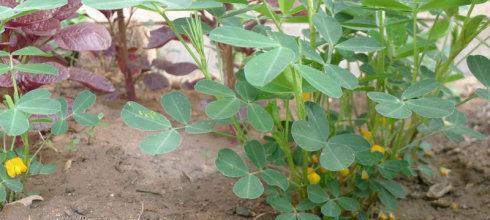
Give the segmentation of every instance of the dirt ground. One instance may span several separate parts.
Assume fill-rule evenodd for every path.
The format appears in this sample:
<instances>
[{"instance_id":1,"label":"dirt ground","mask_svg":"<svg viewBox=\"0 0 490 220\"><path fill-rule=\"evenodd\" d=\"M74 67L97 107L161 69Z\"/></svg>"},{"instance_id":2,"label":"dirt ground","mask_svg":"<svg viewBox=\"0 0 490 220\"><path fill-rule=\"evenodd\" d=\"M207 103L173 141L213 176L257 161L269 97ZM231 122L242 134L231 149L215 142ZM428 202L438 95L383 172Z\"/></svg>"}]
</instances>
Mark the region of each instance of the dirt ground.
<instances>
[{"instance_id":1,"label":"dirt ground","mask_svg":"<svg viewBox=\"0 0 490 220\"><path fill-rule=\"evenodd\" d=\"M101 95L93 112L103 112L108 125L96 128L95 136L89 140L83 129L73 126L69 135L53 140L53 146L57 151L47 147L41 154L41 160L45 162L55 162L58 168L55 174L31 178L26 187L28 192L41 195L45 201L35 201L29 209L21 205L7 206L0 214L1 220L21 220L25 219L46 220L58 219L63 220L88 219L142 219L153 220L168 219L197 220L273 219L271 210L267 208L263 199L249 201L237 199L232 192L233 180L224 177L215 170L214 160L218 150L223 147L239 148L231 140L210 135L183 135L183 145L177 150L169 154L153 157L143 155L136 145L145 134L126 127L119 116L124 100L107 101ZM399 219L417 220L448 219L490 219L490 158L489 139L482 141L467 140L461 144L453 144L440 137L436 137L431 140L434 146L435 160L436 167L443 166L452 170L447 180L453 185L453 190L444 196L438 203L427 200L424 196L430 185L441 180L405 179L404 183L409 193L409 198L401 202L397 211ZM461 108L470 115L471 126L486 134L490 134L490 103L475 99ZM159 109L158 95L152 97L141 98L140 102L154 109ZM78 145L69 147L70 139L81 139ZM74 92L68 89L67 94Z\"/></svg>"}]
</instances>

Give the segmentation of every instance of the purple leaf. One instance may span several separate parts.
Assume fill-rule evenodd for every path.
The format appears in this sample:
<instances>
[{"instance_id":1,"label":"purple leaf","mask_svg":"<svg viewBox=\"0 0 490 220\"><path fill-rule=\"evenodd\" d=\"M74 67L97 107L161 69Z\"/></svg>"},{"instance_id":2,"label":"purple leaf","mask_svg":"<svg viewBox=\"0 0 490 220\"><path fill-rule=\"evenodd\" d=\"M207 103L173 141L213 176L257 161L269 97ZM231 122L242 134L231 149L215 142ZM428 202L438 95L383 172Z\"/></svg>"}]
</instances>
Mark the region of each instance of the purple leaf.
<instances>
[{"instance_id":1,"label":"purple leaf","mask_svg":"<svg viewBox=\"0 0 490 220\"><path fill-rule=\"evenodd\" d=\"M157 29L150 31L150 35L149 42L146 48L147 49L151 49L158 48L163 46L172 40L177 40L177 37L170 28L166 25L163 26Z\"/></svg>"},{"instance_id":2,"label":"purple leaf","mask_svg":"<svg viewBox=\"0 0 490 220\"><path fill-rule=\"evenodd\" d=\"M194 88L197 82L202 80L205 78L198 78L200 79L189 80L181 84L181 88L183 88L189 90L194 90Z\"/></svg>"},{"instance_id":3,"label":"purple leaf","mask_svg":"<svg viewBox=\"0 0 490 220\"><path fill-rule=\"evenodd\" d=\"M56 8L55 18L59 20L63 20L74 17L75 16L77 11L82 5L81 0L68 0L68 3L65 5L57 9Z\"/></svg>"},{"instance_id":4,"label":"purple leaf","mask_svg":"<svg viewBox=\"0 0 490 220\"><path fill-rule=\"evenodd\" d=\"M22 82L27 85L25 86L26 91L29 91L40 87L47 84L57 83L66 80L70 77L69 69L66 67L58 63L52 62L50 62L46 63L52 65L55 67L59 70L58 75L54 75L38 74L34 75L30 74L25 74L25 77L24 77Z\"/></svg>"},{"instance_id":5,"label":"purple leaf","mask_svg":"<svg viewBox=\"0 0 490 220\"><path fill-rule=\"evenodd\" d=\"M27 34L41 36L51 36L57 33L60 29L61 28L59 19L52 18L47 20L36 23L31 24L27 26L22 27L21 29Z\"/></svg>"},{"instance_id":6,"label":"purple leaf","mask_svg":"<svg viewBox=\"0 0 490 220\"><path fill-rule=\"evenodd\" d=\"M55 15L56 9L52 9L52 10L41 11L37 11L14 19L13 20L8 22L8 27L15 27L26 26L31 24L40 22L48 20L54 17Z\"/></svg>"},{"instance_id":7,"label":"purple leaf","mask_svg":"<svg viewBox=\"0 0 490 220\"><path fill-rule=\"evenodd\" d=\"M142 72L146 72L150 70L151 66L149 61L147 57L142 53L138 53L138 50L135 48L130 48L128 51L128 58L130 62L129 62L127 66L132 74L138 74Z\"/></svg>"},{"instance_id":8,"label":"purple leaf","mask_svg":"<svg viewBox=\"0 0 490 220\"><path fill-rule=\"evenodd\" d=\"M93 73L79 68L70 68L69 70L70 74L70 78L68 79L78 82L91 89L98 92L110 93L115 91L115 88L111 82L102 76Z\"/></svg>"},{"instance_id":9,"label":"purple leaf","mask_svg":"<svg viewBox=\"0 0 490 220\"><path fill-rule=\"evenodd\" d=\"M167 88L170 84L167 78L164 76L160 74L156 73L151 73L144 75L143 80L144 83L149 89L154 90L158 90L162 89Z\"/></svg>"},{"instance_id":10,"label":"purple leaf","mask_svg":"<svg viewBox=\"0 0 490 220\"><path fill-rule=\"evenodd\" d=\"M111 35L103 25L92 23L80 23L62 29L54 38L60 47L64 49L78 51L84 51L103 50L108 49L111 45Z\"/></svg>"},{"instance_id":11,"label":"purple leaf","mask_svg":"<svg viewBox=\"0 0 490 220\"><path fill-rule=\"evenodd\" d=\"M196 65L192 63L186 62L173 63L164 59L155 59L152 61L152 65L156 67L156 68L164 71L172 75L181 76L187 75L199 68Z\"/></svg>"}]
</instances>

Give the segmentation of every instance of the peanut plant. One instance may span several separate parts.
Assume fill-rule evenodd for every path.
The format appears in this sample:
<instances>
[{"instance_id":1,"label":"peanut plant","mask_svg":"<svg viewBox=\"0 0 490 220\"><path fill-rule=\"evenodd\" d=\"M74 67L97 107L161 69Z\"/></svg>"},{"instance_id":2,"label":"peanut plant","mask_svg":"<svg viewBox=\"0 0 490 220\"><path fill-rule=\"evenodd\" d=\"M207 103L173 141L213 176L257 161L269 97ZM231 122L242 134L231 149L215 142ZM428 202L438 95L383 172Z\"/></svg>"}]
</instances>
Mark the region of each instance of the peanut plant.
<instances>
[{"instance_id":1,"label":"peanut plant","mask_svg":"<svg viewBox=\"0 0 490 220\"><path fill-rule=\"evenodd\" d=\"M195 90L216 98L206 106L205 112L209 119L202 121L191 121L191 103L183 93L174 91L162 96L161 103L162 108L176 123L169 121L166 116L134 102L127 102L121 113L124 123L133 128L154 133L143 139L138 146L148 155L158 155L174 151L182 142L180 131L195 134L214 132L216 124L227 124L234 128L233 136L243 147L244 157L231 148L220 149L216 161L216 168L225 176L237 179L232 190L241 199L256 199L265 194L268 203L275 209L279 220L290 220L395 218L393 214L398 199L406 198L406 192L398 180L400 176L413 177L419 172L429 173L423 153L429 144L425 140L433 135L442 133L452 141L459 142L465 136L482 139L484 135L467 127L467 118L457 107L477 97L489 100L490 60L482 55L473 55L466 58L470 70L484 86L465 99L452 92L446 84L466 77L455 65L455 60L476 36L489 26L486 15L473 15L473 9L485 0L424 1L372 0L334 0L266 1L224 0L217 1L161 0L157 1L87 1L89 6L99 9L118 9L126 7L136 7L158 13L185 47L205 77L195 85ZM236 62L234 87L230 88L212 79L204 50L204 34L199 13L194 13L185 29L188 43L166 14L171 11L204 11L216 16L217 26L207 35L213 43L240 48L253 48L254 54ZM305 28L300 35L289 35L285 30L287 23L302 23ZM244 29L244 22L251 17L260 20L266 20L269 25L258 25L251 30ZM262 134L260 140L253 139L252 130ZM236 9L227 11L222 3L232 4ZM246 110L246 117L238 117L241 108ZM418 18L421 13L430 17L431 21Z\"/></svg>"}]
</instances>

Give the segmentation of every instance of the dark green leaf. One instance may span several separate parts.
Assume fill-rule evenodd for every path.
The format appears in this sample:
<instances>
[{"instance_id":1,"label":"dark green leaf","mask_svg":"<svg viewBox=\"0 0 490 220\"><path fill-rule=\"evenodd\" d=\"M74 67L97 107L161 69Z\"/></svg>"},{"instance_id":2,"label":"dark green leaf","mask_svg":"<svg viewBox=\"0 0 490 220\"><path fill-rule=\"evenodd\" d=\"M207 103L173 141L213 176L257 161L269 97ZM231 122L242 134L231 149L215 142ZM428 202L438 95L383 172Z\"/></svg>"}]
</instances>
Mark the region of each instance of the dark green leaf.
<instances>
[{"instance_id":1,"label":"dark green leaf","mask_svg":"<svg viewBox=\"0 0 490 220\"><path fill-rule=\"evenodd\" d=\"M247 175L249 171L245 164L238 154L236 154L233 150L225 148L226 149L223 149L218 152L218 156L215 162L217 168L219 172L221 172L224 176L231 177L241 177Z\"/></svg>"}]
</instances>

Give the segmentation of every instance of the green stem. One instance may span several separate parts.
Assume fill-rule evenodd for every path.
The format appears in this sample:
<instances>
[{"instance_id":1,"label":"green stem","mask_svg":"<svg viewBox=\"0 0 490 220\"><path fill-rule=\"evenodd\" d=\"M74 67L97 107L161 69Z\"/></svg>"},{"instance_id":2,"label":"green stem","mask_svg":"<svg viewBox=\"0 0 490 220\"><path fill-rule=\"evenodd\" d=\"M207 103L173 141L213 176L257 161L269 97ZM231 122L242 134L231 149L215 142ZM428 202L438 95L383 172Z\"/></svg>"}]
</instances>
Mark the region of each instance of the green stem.
<instances>
[{"instance_id":1,"label":"green stem","mask_svg":"<svg viewBox=\"0 0 490 220\"><path fill-rule=\"evenodd\" d=\"M308 0L307 3L308 15L308 19L310 34L310 45L312 48L316 48L316 29L313 22L313 17L315 13L314 3L313 0ZM331 44L329 48L332 46Z\"/></svg>"},{"instance_id":2,"label":"green stem","mask_svg":"<svg viewBox=\"0 0 490 220\"><path fill-rule=\"evenodd\" d=\"M413 24L413 31L412 35L413 39L413 47L414 45L413 54L413 58L414 66L412 80L412 84L416 82L419 72L419 64L420 66L419 59L419 54L417 42L417 13L418 12L414 11L412 21L413 21L412 26Z\"/></svg>"}]
</instances>

